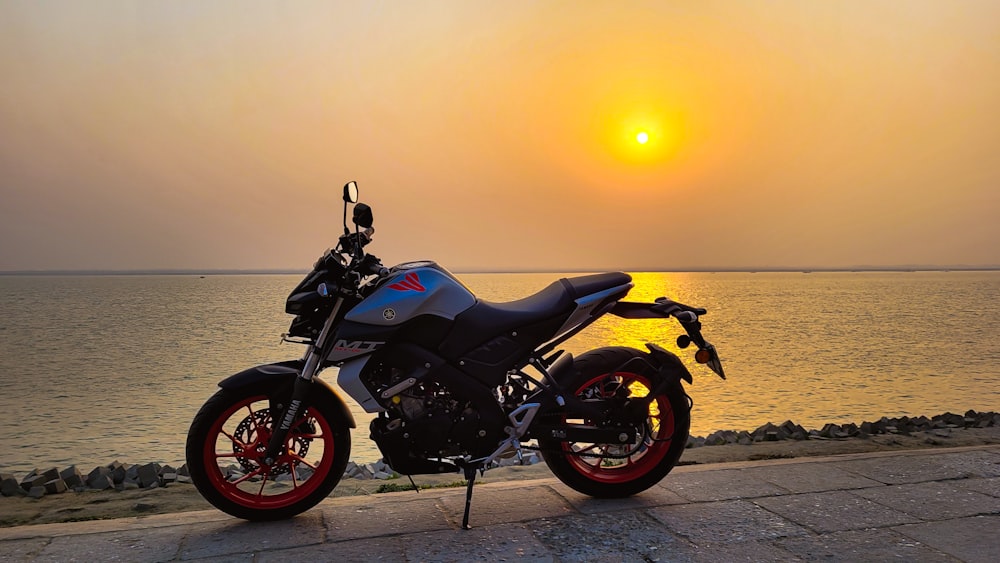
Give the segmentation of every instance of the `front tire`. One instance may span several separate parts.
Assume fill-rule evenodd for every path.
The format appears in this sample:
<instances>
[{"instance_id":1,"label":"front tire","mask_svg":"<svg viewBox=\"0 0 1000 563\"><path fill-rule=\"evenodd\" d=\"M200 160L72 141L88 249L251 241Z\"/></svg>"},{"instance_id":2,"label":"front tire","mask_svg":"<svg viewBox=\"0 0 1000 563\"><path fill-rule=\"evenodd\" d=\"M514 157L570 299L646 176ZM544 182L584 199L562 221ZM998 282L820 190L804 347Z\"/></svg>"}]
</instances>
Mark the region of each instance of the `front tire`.
<instances>
[{"instance_id":1,"label":"front tire","mask_svg":"<svg viewBox=\"0 0 1000 563\"><path fill-rule=\"evenodd\" d=\"M645 428L634 444L595 444L539 439L543 459L555 476L568 486L586 495L602 498L620 498L630 496L645 490L662 480L678 462L687 442L690 423L690 403L681 386L679 373L676 382L651 402ZM649 358L649 354L633 348L611 347L589 351L574 361L574 375L563 383L565 389L573 391L579 398L606 398L622 387L628 388L630 397L645 396L659 383L660 373L650 374L650 370L639 369L639 362L625 363L635 358Z\"/></svg>"},{"instance_id":2,"label":"front tire","mask_svg":"<svg viewBox=\"0 0 1000 563\"><path fill-rule=\"evenodd\" d=\"M327 393L315 393L293 423L283 452L272 466L267 467L262 462L271 433L273 418L281 414L272 414L271 404L287 402L287 397L277 397L277 385L257 384L235 389L221 389L202 406L189 429L186 447L186 457L191 479L199 491L213 506L235 517L256 521L286 519L309 509L329 495L343 475L350 453L350 433L339 417L339 405Z\"/></svg>"}]
</instances>

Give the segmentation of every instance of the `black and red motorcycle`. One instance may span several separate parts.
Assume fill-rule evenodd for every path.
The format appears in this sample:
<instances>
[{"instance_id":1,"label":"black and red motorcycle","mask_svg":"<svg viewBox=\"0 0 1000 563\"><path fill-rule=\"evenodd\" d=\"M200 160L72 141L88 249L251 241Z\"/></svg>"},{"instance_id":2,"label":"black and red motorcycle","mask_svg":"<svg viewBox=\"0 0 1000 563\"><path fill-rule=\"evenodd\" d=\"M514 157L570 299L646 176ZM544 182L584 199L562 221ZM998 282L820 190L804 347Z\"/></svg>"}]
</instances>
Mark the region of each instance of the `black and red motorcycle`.
<instances>
[{"instance_id":1,"label":"black and red motorcycle","mask_svg":"<svg viewBox=\"0 0 1000 563\"><path fill-rule=\"evenodd\" d=\"M370 425L371 436L391 468L404 476L461 471L469 482L463 527L467 527L475 476L526 450L537 450L556 477L577 491L596 497L623 497L639 493L660 481L677 464L688 439L691 402L682 385L693 380L680 358L652 342L643 350L620 347L599 348L574 357L558 347L607 313L628 319L673 317L685 331L676 339L680 348L696 345L695 359L725 378L716 349L703 338L699 318L707 312L663 297L650 304L623 301L633 286L630 275L618 272L559 279L535 294L516 301L499 303L479 299L446 269L431 261L408 262L387 268L364 249L374 233L371 207L357 202L357 184L351 181L344 188L344 232L335 248L324 253L286 301L286 312L295 316L284 339L305 345L303 358L253 367L227 378L196 415L187 437L186 456L192 480L206 500L229 514L249 520L285 519L310 508L329 494L341 478L350 455L350 430L356 423L340 394L318 377L325 368L336 368L337 385L368 413L378 413ZM347 225L347 209L353 203L353 231Z\"/></svg>"}]
</instances>

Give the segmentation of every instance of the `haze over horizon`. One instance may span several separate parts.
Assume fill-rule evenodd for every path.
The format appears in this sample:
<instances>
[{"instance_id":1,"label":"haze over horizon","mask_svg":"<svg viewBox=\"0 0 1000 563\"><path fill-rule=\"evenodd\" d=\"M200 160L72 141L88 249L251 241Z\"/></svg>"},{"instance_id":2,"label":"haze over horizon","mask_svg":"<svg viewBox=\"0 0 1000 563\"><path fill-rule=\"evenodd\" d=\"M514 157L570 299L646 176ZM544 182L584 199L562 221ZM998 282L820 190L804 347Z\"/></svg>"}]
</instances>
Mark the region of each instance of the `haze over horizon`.
<instances>
[{"instance_id":1,"label":"haze over horizon","mask_svg":"<svg viewBox=\"0 0 1000 563\"><path fill-rule=\"evenodd\" d=\"M428 257L455 271L654 269L659 270L953 266L998 267L1000 258L1000 3L978 1L710 2L458 2L261 5L237 2L14 1L0 5L0 270L304 270L340 234L342 183L357 179L363 201L373 206L377 232L371 250L387 264Z\"/></svg>"}]
</instances>

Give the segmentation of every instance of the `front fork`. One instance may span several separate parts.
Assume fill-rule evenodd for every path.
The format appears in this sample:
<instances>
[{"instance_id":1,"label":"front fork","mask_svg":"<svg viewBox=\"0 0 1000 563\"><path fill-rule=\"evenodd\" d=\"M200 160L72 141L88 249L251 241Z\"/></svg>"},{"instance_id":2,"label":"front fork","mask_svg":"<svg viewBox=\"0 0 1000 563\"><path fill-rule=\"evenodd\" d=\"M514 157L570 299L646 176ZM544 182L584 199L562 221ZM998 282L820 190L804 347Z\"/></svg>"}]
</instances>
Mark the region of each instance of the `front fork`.
<instances>
[{"instance_id":1,"label":"front fork","mask_svg":"<svg viewBox=\"0 0 1000 563\"><path fill-rule=\"evenodd\" d=\"M343 302L343 298L338 296L333 308L320 333L313 344L309 345L305 354L303 368L294 383L291 398L279 417L272 426L273 431L265 453L264 464L268 466L272 466L283 452L289 431L302 410L302 406L310 391L314 377L318 371L322 358L322 352L325 348L325 344L330 335L335 319Z\"/></svg>"}]
</instances>

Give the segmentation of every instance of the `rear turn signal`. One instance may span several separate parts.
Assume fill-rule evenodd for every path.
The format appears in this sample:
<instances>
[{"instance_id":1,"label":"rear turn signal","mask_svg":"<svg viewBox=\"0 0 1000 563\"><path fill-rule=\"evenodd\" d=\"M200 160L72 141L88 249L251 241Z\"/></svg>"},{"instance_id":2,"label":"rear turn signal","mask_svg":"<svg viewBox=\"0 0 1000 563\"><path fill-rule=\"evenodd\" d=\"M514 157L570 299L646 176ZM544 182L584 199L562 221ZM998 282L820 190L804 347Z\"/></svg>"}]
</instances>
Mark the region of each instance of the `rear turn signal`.
<instances>
[{"instance_id":1,"label":"rear turn signal","mask_svg":"<svg viewBox=\"0 0 1000 563\"><path fill-rule=\"evenodd\" d=\"M710 361L711 357L711 352L707 349L699 349L695 355L695 359L698 363L702 364L706 364Z\"/></svg>"}]
</instances>

